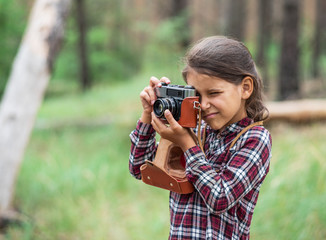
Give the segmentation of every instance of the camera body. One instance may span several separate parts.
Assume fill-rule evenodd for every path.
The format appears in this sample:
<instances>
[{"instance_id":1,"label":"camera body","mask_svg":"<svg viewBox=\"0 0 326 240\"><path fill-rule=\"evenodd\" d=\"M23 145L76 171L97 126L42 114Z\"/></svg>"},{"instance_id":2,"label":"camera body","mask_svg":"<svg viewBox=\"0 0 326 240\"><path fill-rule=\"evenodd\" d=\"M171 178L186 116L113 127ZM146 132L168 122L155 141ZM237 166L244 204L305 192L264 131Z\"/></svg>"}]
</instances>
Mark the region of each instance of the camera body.
<instances>
[{"instance_id":1,"label":"camera body","mask_svg":"<svg viewBox=\"0 0 326 240\"><path fill-rule=\"evenodd\" d=\"M199 106L199 98L196 94L196 90L192 86L186 85L187 86L178 85L174 85L163 83L161 87L156 87L155 91L157 98L153 106L153 110L156 116L166 122L167 122L164 116L164 110L169 109L174 118L181 126L194 128L197 124L197 118Z\"/></svg>"}]
</instances>

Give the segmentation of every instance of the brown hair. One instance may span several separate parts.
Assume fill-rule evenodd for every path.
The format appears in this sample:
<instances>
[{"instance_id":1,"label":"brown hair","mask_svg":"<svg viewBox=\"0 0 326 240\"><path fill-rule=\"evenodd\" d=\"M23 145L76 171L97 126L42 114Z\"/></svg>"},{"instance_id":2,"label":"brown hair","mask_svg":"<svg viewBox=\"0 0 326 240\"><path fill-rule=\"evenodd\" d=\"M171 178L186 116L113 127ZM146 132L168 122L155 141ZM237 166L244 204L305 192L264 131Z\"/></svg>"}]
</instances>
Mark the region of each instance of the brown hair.
<instances>
[{"instance_id":1,"label":"brown hair","mask_svg":"<svg viewBox=\"0 0 326 240\"><path fill-rule=\"evenodd\" d=\"M257 72L256 66L250 53L246 46L241 42L222 36L214 36L202 39L195 44L186 54L185 59L186 66L182 72L184 80L187 82L187 74L190 68L201 74L218 77L236 85L241 84L244 77L248 76L253 79L253 92L250 97L246 102L246 110L249 117L256 121L265 120L268 116L268 111L263 102L263 83Z\"/></svg>"}]
</instances>

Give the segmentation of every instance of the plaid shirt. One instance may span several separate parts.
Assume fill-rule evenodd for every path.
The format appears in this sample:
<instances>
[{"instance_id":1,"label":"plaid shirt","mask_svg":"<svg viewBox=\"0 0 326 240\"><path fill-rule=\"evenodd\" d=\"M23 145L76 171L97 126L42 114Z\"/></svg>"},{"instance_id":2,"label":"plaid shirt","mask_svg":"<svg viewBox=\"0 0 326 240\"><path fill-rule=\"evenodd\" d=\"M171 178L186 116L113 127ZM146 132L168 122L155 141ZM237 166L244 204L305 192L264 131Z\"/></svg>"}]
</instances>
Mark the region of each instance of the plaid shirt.
<instances>
[{"instance_id":1,"label":"plaid shirt","mask_svg":"<svg viewBox=\"0 0 326 240\"><path fill-rule=\"evenodd\" d=\"M231 149L228 149L232 141L242 129L251 124L253 120L245 118L240 121L230 125L221 132L206 127L206 140L204 146L205 156L198 146L189 149L185 152L186 162L186 172L188 180L193 184L196 190L189 194L178 194L170 191L170 234L169 239L249 239L250 224L258 196L260 187L269 169L271 154L271 137L268 131L262 126L255 126L242 135ZM140 167L146 159L153 160L156 152L155 132L150 124L144 124L139 121L136 128L130 135L132 144L129 162L130 173L140 180Z\"/></svg>"}]
</instances>

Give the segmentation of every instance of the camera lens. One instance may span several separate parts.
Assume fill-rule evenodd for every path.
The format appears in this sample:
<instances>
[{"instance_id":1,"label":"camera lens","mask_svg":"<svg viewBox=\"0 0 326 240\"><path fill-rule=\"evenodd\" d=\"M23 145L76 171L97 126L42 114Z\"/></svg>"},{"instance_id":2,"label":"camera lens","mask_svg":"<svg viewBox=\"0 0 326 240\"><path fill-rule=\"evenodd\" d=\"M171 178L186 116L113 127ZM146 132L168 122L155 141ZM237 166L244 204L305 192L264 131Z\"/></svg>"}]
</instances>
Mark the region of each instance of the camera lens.
<instances>
[{"instance_id":1,"label":"camera lens","mask_svg":"<svg viewBox=\"0 0 326 240\"><path fill-rule=\"evenodd\" d=\"M177 116L177 104L173 98L160 98L155 101L153 106L153 110L156 116L164 119L164 112L167 108L171 112L174 118L178 117Z\"/></svg>"}]
</instances>

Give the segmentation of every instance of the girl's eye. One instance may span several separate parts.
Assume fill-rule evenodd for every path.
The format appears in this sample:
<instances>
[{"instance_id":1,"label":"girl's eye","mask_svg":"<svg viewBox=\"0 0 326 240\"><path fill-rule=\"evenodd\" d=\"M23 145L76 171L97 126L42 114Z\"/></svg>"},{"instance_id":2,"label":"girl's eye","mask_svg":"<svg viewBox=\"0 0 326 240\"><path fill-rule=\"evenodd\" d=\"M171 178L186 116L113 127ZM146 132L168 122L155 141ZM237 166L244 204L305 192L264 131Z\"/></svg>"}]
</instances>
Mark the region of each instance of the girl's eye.
<instances>
[{"instance_id":1,"label":"girl's eye","mask_svg":"<svg viewBox=\"0 0 326 240\"><path fill-rule=\"evenodd\" d=\"M210 95L216 95L221 94L221 92L211 92Z\"/></svg>"}]
</instances>

